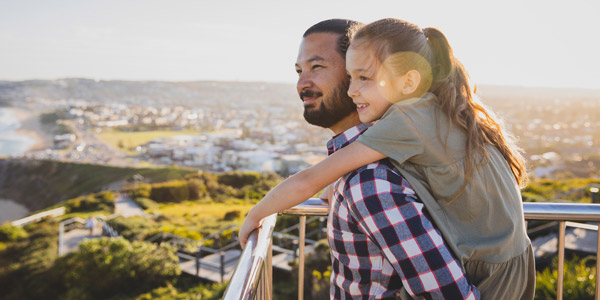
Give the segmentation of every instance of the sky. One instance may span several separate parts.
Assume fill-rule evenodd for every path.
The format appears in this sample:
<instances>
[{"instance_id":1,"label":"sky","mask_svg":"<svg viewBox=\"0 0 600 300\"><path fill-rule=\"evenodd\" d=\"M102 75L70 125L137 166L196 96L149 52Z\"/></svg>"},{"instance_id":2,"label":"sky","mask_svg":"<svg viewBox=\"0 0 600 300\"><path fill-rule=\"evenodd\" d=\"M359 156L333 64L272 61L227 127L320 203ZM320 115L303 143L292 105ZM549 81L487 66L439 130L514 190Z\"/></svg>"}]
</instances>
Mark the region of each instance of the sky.
<instances>
[{"instance_id":1,"label":"sky","mask_svg":"<svg viewBox=\"0 0 600 300\"><path fill-rule=\"evenodd\" d=\"M475 84L552 87L570 87L600 89L600 1L592 0L557 1L553 0L451 1L360 0L328 1L324 0L278 1L134 0L0 0L0 80L54 79L78 77L106 80L155 80L178 81L213 80L295 83L297 77L294 66L302 34L311 25L329 18L348 18L367 23L389 17L410 21L422 27L436 27L445 33L458 59L462 61Z\"/></svg>"}]
</instances>

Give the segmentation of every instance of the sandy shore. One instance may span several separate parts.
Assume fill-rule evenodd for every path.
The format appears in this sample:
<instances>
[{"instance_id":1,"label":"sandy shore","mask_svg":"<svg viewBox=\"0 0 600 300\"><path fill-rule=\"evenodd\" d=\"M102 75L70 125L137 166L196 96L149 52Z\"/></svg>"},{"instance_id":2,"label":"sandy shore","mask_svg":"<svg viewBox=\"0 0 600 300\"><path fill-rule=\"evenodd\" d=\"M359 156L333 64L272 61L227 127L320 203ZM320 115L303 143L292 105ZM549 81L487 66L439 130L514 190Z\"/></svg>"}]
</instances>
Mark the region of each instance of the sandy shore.
<instances>
[{"instance_id":1,"label":"sandy shore","mask_svg":"<svg viewBox=\"0 0 600 300\"><path fill-rule=\"evenodd\" d=\"M21 108L17 107L9 107L8 109L13 112L15 116L21 124L21 127L15 131L18 134L27 136L35 140L35 144L27 150L32 151L41 150L52 147L53 143L53 136L49 133L45 132L41 123L39 117L38 113Z\"/></svg>"}]
</instances>

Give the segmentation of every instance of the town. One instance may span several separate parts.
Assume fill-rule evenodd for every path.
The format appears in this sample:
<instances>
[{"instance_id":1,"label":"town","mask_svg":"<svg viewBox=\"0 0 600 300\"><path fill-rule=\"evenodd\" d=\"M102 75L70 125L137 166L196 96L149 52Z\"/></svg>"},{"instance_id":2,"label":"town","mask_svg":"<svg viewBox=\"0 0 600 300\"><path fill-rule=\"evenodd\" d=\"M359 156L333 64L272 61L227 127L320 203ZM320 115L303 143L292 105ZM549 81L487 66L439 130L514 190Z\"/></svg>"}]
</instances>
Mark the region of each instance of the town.
<instances>
[{"instance_id":1,"label":"town","mask_svg":"<svg viewBox=\"0 0 600 300\"><path fill-rule=\"evenodd\" d=\"M30 152L24 156L31 158L125 165L149 164L154 165L176 165L216 172L236 170L279 173L285 177L314 164L326 156L325 142L333 135L330 131L306 124L302 116L302 105L292 85L260 83L204 83L203 90L196 86L185 89L154 82L127 88L137 90L144 86L148 93L122 92L113 99L97 96L92 92L74 99L29 96L27 104L39 109L43 106L42 121L60 129L54 137L54 143L51 148ZM482 87L481 100L503 118L507 127L515 134L519 146L523 148L533 177L597 177L600 162L600 128L600 99L597 92L589 95L583 91L556 90L542 91L531 88ZM148 132L145 139L132 140L128 136ZM69 80L66 84L73 86L82 86L81 80ZM152 139L152 133L164 133ZM106 89L111 82L101 82ZM112 83L113 90L120 84Z\"/></svg>"}]
</instances>

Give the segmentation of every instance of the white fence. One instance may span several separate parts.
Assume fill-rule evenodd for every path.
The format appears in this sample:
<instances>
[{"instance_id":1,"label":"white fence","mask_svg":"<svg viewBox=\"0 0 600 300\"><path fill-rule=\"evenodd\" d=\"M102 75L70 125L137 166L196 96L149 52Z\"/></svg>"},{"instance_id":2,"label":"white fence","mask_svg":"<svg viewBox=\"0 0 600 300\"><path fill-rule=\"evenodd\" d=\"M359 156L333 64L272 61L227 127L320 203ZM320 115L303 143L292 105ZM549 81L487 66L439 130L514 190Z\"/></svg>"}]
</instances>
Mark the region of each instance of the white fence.
<instances>
[{"instance_id":1,"label":"white fence","mask_svg":"<svg viewBox=\"0 0 600 300\"><path fill-rule=\"evenodd\" d=\"M30 223L38 221L44 218L49 216L54 217L60 216L65 214L65 207L60 207L50 210L41 212L12 222L11 223L12 226L21 226L26 225Z\"/></svg>"}]
</instances>

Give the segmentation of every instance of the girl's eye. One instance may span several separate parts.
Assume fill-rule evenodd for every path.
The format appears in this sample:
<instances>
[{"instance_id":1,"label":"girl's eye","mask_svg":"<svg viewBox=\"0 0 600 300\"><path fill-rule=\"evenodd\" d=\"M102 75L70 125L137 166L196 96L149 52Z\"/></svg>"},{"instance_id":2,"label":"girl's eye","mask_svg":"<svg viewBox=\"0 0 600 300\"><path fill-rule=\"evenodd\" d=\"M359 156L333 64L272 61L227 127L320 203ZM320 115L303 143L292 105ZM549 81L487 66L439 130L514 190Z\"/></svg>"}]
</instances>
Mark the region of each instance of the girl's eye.
<instances>
[{"instance_id":1,"label":"girl's eye","mask_svg":"<svg viewBox=\"0 0 600 300\"><path fill-rule=\"evenodd\" d=\"M296 72L299 76L302 72L302 70L300 69L296 69Z\"/></svg>"},{"instance_id":2,"label":"girl's eye","mask_svg":"<svg viewBox=\"0 0 600 300\"><path fill-rule=\"evenodd\" d=\"M359 80L361 81L365 81L369 80L369 78L364 76L359 76Z\"/></svg>"}]
</instances>

